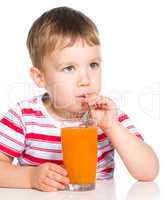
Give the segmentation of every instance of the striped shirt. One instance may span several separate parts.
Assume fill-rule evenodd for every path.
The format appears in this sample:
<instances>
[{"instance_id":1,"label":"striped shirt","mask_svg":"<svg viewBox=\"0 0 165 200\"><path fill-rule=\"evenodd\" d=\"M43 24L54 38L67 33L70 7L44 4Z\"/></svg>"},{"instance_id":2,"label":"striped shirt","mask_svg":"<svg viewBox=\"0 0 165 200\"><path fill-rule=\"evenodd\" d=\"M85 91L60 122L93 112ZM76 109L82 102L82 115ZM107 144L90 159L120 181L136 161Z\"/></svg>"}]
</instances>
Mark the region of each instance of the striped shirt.
<instances>
[{"instance_id":1,"label":"striped shirt","mask_svg":"<svg viewBox=\"0 0 165 200\"><path fill-rule=\"evenodd\" d=\"M22 166L29 165L37 166L38 165L46 162L50 162L55 163L61 165L63 164L63 160L61 140L61 126L60 122L51 117L45 107L42 100L43 95L40 95L31 99L17 103L15 107L11 109L1 118L0 123L0 151L10 156L18 159L18 164ZM98 152L97 171L96 175L97 179L107 179L113 177L114 167L114 148L110 140L103 131L99 127L98 132ZM138 137L142 138L138 132L128 116L119 110L118 114L118 118L119 122L129 129L131 133L135 134Z\"/></svg>"}]
</instances>

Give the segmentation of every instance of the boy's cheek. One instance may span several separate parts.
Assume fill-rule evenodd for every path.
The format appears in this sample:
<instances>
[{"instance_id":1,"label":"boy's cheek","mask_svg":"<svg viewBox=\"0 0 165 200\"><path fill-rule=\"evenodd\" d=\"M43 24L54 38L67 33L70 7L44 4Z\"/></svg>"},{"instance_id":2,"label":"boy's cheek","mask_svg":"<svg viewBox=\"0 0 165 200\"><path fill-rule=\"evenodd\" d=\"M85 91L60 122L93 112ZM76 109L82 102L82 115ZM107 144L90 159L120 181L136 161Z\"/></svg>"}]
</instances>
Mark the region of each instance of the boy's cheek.
<instances>
[{"instance_id":1,"label":"boy's cheek","mask_svg":"<svg viewBox=\"0 0 165 200\"><path fill-rule=\"evenodd\" d=\"M54 106L58 108L66 108L72 106L74 103L74 99L70 97L66 98L67 97L58 96L54 96L53 103Z\"/></svg>"}]
</instances>

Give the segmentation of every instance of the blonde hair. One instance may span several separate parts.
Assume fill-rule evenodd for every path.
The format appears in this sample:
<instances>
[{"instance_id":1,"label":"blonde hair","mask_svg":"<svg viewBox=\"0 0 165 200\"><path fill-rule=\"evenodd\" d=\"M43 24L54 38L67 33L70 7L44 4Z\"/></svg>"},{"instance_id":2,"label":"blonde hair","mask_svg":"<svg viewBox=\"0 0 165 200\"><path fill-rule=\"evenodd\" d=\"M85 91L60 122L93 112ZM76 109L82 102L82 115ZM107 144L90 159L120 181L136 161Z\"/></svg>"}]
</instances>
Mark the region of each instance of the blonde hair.
<instances>
[{"instance_id":1,"label":"blonde hair","mask_svg":"<svg viewBox=\"0 0 165 200\"><path fill-rule=\"evenodd\" d=\"M60 47L72 46L78 37L84 41L89 45L99 45L100 43L98 35L98 31L96 26L93 21L81 12L67 7L57 7L42 14L33 24L28 34L27 41L27 46L32 61L32 65L40 69L43 64L44 57L49 54L57 48ZM68 42L66 46L66 39L69 39L69 44Z\"/></svg>"}]
</instances>

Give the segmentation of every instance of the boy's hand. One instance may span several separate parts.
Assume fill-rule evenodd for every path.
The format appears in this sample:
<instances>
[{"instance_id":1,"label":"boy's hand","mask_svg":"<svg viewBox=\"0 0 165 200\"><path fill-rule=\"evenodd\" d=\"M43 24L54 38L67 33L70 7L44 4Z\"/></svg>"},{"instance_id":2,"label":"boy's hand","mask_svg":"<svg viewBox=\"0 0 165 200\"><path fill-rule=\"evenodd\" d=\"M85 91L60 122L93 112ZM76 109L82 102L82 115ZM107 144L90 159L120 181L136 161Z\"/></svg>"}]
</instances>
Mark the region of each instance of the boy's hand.
<instances>
[{"instance_id":1,"label":"boy's hand","mask_svg":"<svg viewBox=\"0 0 165 200\"><path fill-rule=\"evenodd\" d=\"M116 123L118 123L117 116L117 110L116 105L110 98L102 96L93 95L91 96L86 96L85 102L91 107L91 111L92 117L96 119L97 121L97 125L105 131L109 129Z\"/></svg>"},{"instance_id":2,"label":"boy's hand","mask_svg":"<svg viewBox=\"0 0 165 200\"><path fill-rule=\"evenodd\" d=\"M42 191L51 192L55 191L62 190L66 189L68 184L69 184L69 180L67 176L67 172L64 168L59 165L51 163L45 163L33 168L33 171L31 179L32 188L34 188Z\"/></svg>"}]
</instances>

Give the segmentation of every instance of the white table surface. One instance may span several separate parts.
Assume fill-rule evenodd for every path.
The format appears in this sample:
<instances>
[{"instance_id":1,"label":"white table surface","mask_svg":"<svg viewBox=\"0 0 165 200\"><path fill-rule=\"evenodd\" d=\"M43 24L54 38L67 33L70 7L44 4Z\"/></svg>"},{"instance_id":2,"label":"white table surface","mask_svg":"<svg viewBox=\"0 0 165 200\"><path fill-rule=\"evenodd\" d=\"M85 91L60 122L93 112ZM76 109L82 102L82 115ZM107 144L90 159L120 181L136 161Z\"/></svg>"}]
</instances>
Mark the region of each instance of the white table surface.
<instances>
[{"instance_id":1,"label":"white table surface","mask_svg":"<svg viewBox=\"0 0 165 200\"><path fill-rule=\"evenodd\" d=\"M96 188L96 189L92 191L82 192L61 191L55 192L43 192L35 190L29 189L18 189L0 188L0 199L5 200L37 200L90 200L158 200L160 199L159 194L159 189L157 185L157 184L150 182L136 182L132 184L128 191L126 191L126 195L122 197L121 198L120 191L121 190L117 191L117 190L120 183L116 183L114 179L110 179L112 180L101 181L97 181ZM120 189L124 188L124 186L120 185Z\"/></svg>"}]
</instances>

